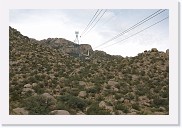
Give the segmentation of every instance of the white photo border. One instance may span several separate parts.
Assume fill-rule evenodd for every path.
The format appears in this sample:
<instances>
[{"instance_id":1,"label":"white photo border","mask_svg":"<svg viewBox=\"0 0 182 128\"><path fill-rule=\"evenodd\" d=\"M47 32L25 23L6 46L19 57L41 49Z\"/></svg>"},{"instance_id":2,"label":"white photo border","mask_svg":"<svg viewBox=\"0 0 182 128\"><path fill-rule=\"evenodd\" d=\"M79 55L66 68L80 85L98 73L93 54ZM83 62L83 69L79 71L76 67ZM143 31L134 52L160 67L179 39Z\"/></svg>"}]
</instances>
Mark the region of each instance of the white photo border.
<instances>
[{"instance_id":1,"label":"white photo border","mask_svg":"<svg viewBox=\"0 0 182 128\"><path fill-rule=\"evenodd\" d=\"M149 0L87 0L26 0L0 0L0 60L0 82L0 113L1 117L0 122L7 125L17 125L21 124L24 125L28 124L41 125L39 124L48 125L168 125L179 125L179 68L178 35L178 0L155 0L157 1ZM9 10L12 9L99 9L97 8L112 9L169 9L169 40L170 44L169 53L169 115L9 115Z\"/></svg>"}]
</instances>

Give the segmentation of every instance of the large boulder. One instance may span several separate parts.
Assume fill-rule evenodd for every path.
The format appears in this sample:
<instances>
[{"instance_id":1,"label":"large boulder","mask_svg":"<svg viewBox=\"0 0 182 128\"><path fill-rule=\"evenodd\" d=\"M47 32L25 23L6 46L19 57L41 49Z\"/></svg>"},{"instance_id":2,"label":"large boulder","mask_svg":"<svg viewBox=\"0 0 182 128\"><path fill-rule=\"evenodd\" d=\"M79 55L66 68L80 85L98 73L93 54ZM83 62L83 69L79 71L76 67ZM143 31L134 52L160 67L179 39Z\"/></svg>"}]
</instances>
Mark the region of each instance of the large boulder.
<instances>
[{"instance_id":1,"label":"large boulder","mask_svg":"<svg viewBox=\"0 0 182 128\"><path fill-rule=\"evenodd\" d=\"M31 84L28 84L24 85L24 88L32 88L32 85Z\"/></svg>"},{"instance_id":2,"label":"large boulder","mask_svg":"<svg viewBox=\"0 0 182 128\"><path fill-rule=\"evenodd\" d=\"M48 93L43 93L41 96L45 97L47 100L51 100L52 102L56 102L56 100L53 96Z\"/></svg>"},{"instance_id":3,"label":"large boulder","mask_svg":"<svg viewBox=\"0 0 182 128\"><path fill-rule=\"evenodd\" d=\"M87 96L87 95L86 91L80 91L78 95L78 96L83 98Z\"/></svg>"},{"instance_id":4,"label":"large boulder","mask_svg":"<svg viewBox=\"0 0 182 128\"><path fill-rule=\"evenodd\" d=\"M127 113L127 115L137 115L137 113L135 112L130 112L132 113Z\"/></svg>"},{"instance_id":5,"label":"large boulder","mask_svg":"<svg viewBox=\"0 0 182 128\"><path fill-rule=\"evenodd\" d=\"M16 115L28 115L28 111L23 108L18 108L20 107L13 109L13 113Z\"/></svg>"},{"instance_id":6,"label":"large boulder","mask_svg":"<svg viewBox=\"0 0 182 128\"><path fill-rule=\"evenodd\" d=\"M107 106L107 104L103 101L102 100L99 104L99 107L102 108L106 109L110 111L113 111L113 107L111 106Z\"/></svg>"},{"instance_id":7,"label":"large boulder","mask_svg":"<svg viewBox=\"0 0 182 128\"><path fill-rule=\"evenodd\" d=\"M23 88L22 91L25 92L30 92L28 91L33 92L34 92L34 90L30 88Z\"/></svg>"},{"instance_id":8,"label":"large boulder","mask_svg":"<svg viewBox=\"0 0 182 128\"><path fill-rule=\"evenodd\" d=\"M124 99L124 102L125 104L129 104L130 100L126 99Z\"/></svg>"},{"instance_id":9,"label":"large boulder","mask_svg":"<svg viewBox=\"0 0 182 128\"><path fill-rule=\"evenodd\" d=\"M139 100L139 104L150 107L150 101L147 96L139 96L138 99Z\"/></svg>"},{"instance_id":10,"label":"large boulder","mask_svg":"<svg viewBox=\"0 0 182 128\"><path fill-rule=\"evenodd\" d=\"M84 113L81 111L80 111L75 115L85 115L85 113Z\"/></svg>"},{"instance_id":11,"label":"large boulder","mask_svg":"<svg viewBox=\"0 0 182 128\"><path fill-rule=\"evenodd\" d=\"M119 100L120 102L124 102L125 99L124 98L120 98Z\"/></svg>"},{"instance_id":12,"label":"large boulder","mask_svg":"<svg viewBox=\"0 0 182 128\"><path fill-rule=\"evenodd\" d=\"M118 114L121 115L125 115L125 113L123 111L119 110L118 109Z\"/></svg>"},{"instance_id":13,"label":"large boulder","mask_svg":"<svg viewBox=\"0 0 182 128\"><path fill-rule=\"evenodd\" d=\"M108 83L108 85L113 86L120 84L119 83L115 81L111 80L109 80Z\"/></svg>"},{"instance_id":14,"label":"large boulder","mask_svg":"<svg viewBox=\"0 0 182 128\"><path fill-rule=\"evenodd\" d=\"M33 83L32 86L32 87L36 87L38 84L37 83Z\"/></svg>"},{"instance_id":15,"label":"large boulder","mask_svg":"<svg viewBox=\"0 0 182 128\"><path fill-rule=\"evenodd\" d=\"M79 81L79 85L81 86L85 86L87 84L83 81Z\"/></svg>"},{"instance_id":16,"label":"large boulder","mask_svg":"<svg viewBox=\"0 0 182 128\"><path fill-rule=\"evenodd\" d=\"M151 52L157 52L159 51L155 48L153 48L152 47Z\"/></svg>"},{"instance_id":17,"label":"large boulder","mask_svg":"<svg viewBox=\"0 0 182 128\"><path fill-rule=\"evenodd\" d=\"M119 90L119 89L114 87L113 89L112 87L113 91L118 92Z\"/></svg>"},{"instance_id":18,"label":"large boulder","mask_svg":"<svg viewBox=\"0 0 182 128\"><path fill-rule=\"evenodd\" d=\"M165 115L167 113L161 112L154 112L154 115Z\"/></svg>"},{"instance_id":19,"label":"large boulder","mask_svg":"<svg viewBox=\"0 0 182 128\"><path fill-rule=\"evenodd\" d=\"M50 114L53 115L70 115L70 113L68 111L64 110L53 110L55 111L51 111Z\"/></svg>"},{"instance_id":20,"label":"large boulder","mask_svg":"<svg viewBox=\"0 0 182 128\"><path fill-rule=\"evenodd\" d=\"M113 106L106 106L105 109L111 111L112 113L113 109Z\"/></svg>"},{"instance_id":21,"label":"large boulder","mask_svg":"<svg viewBox=\"0 0 182 128\"><path fill-rule=\"evenodd\" d=\"M99 107L104 108L106 106L107 106L105 102L103 101L102 100L99 104Z\"/></svg>"},{"instance_id":22,"label":"large boulder","mask_svg":"<svg viewBox=\"0 0 182 128\"><path fill-rule=\"evenodd\" d=\"M22 90L22 94L26 94L27 92L31 92L33 95L35 93L34 89L28 88L23 88Z\"/></svg>"}]
</instances>

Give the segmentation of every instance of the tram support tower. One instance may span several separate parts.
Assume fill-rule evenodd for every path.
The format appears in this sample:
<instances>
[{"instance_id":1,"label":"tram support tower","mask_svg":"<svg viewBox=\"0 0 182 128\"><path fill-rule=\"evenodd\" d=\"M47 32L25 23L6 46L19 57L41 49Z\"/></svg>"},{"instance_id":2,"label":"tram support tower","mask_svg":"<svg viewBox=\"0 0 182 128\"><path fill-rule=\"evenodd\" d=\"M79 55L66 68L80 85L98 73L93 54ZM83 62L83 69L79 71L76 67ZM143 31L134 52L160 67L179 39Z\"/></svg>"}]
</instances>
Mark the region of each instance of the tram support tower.
<instances>
[{"instance_id":1,"label":"tram support tower","mask_svg":"<svg viewBox=\"0 0 182 128\"><path fill-rule=\"evenodd\" d=\"M75 38L75 43L79 44L78 45L78 47L77 47L79 58L80 56L80 49L78 36L79 35L79 31L75 31L76 39Z\"/></svg>"}]
</instances>

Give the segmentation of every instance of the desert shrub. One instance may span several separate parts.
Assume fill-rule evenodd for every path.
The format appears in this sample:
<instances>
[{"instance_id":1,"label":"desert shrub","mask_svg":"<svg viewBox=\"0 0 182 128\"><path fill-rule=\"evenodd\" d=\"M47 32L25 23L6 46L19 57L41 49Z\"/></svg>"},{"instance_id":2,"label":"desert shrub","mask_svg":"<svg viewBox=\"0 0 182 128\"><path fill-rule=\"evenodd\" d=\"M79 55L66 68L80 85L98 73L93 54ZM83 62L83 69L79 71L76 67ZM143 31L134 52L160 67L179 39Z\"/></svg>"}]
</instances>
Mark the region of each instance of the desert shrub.
<instances>
[{"instance_id":1,"label":"desert shrub","mask_svg":"<svg viewBox=\"0 0 182 128\"><path fill-rule=\"evenodd\" d=\"M91 115L109 115L110 113L110 112L106 110L99 107L98 103L93 103L89 108L86 113L86 114Z\"/></svg>"},{"instance_id":2,"label":"desert shrub","mask_svg":"<svg viewBox=\"0 0 182 128\"><path fill-rule=\"evenodd\" d=\"M166 66L166 72L169 72L169 66Z\"/></svg>"},{"instance_id":3,"label":"desert shrub","mask_svg":"<svg viewBox=\"0 0 182 128\"><path fill-rule=\"evenodd\" d=\"M22 98L26 98L32 96L32 91L28 91L24 94L23 94Z\"/></svg>"},{"instance_id":4,"label":"desert shrub","mask_svg":"<svg viewBox=\"0 0 182 128\"><path fill-rule=\"evenodd\" d=\"M86 92L89 93L99 93L101 89L99 85L97 86L95 86L87 89Z\"/></svg>"},{"instance_id":5,"label":"desert shrub","mask_svg":"<svg viewBox=\"0 0 182 128\"><path fill-rule=\"evenodd\" d=\"M125 81L119 81L119 83L120 87L124 87L128 85L127 84Z\"/></svg>"},{"instance_id":6,"label":"desert shrub","mask_svg":"<svg viewBox=\"0 0 182 128\"><path fill-rule=\"evenodd\" d=\"M36 77L32 76L30 76L28 80L28 82L32 84L32 83L36 83L38 80L37 81Z\"/></svg>"},{"instance_id":7,"label":"desert shrub","mask_svg":"<svg viewBox=\"0 0 182 128\"><path fill-rule=\"evenodd\" d=\"M104 99L105 98L101 95L99 95L96 99L96 101L103 101Z\"/></svg>"},{"instance_id":8,"label":"desert shrub","mask_svg":"<svg viewBox=\"0 0 182 128\"><path fill-rule=\"evenodd\" d=\"M127 99L132 100L136 97L132 94L130 93L127 93L128 94L124 97Z\"/></svg>"},{"instance_id":9,"label":"desert shrub","mask_svg":"<svg viewBox=\"0 0 182 128\"><path fill-rule=\"evenodd\" d=\"M14 91L10 93L10 101L14 101L22 99L21 98L20 94L21 92L17 90L14 90Z\"/></svg>"},{"instance_id":10,"label":"desert shrub","mask_svg":"<svg viewBox=\"0 0 182 128\"><path fill-rule=\"evenodd\" d=\"M46 98L40 95L36 95L38 96L33 96L29 98L27 98L24 102L24 106L28 111L29 109L29 114L32 115L47 115L50 111L50 107L53 103L50 99L46 99Z\"/></svg>"},{"instance_id":11,"label":"desert shrub","mask_svg":"<svg viewBox=\"0 0 182 128\"><path fill-rule=\"evenodd\" d=\"M96 89L92 87L92 88L87 89L86 92L89 93L96 93L97 90Z\"/></svg>"},{"instance_id":12,"label":"desert shrub","mask_svg":"<svg viewBox=\"0 0 182 128\"><path fill-rule=\"evenodd\" d=\"M136 68L134 68L131 70L131 74L138 74L138 72Z\"/></svg>"},{"instance_id":13,"label":"desert shrub","mask_svg":"<svg viewBox=\"0 0 182 128\"><path fill-rule=\"evenodd\" d=\"M147 94L149 89L148 88L148 87L142 85L138 85L136 86L137 88L136 94L140 96L145 95Z\"/></svg>"},{"instance_id":14,"label":"desert shrub","mask_svg":"<svg viewBox=\"0 0 182 128\"><path fill-rule=\"evenodd\" d=\"M124 113L128 113L128 111L129 111L127 107L120 102L117 102L115 105L115 109L118 110L120 110L124 112Z\"/></svg>"},{"instance_id":15,"label":"desert shrub","mask_svg":"<svg viewBox=\"0 0 182 128\"><path fill-rule=\"evenodd\" d=\"M104 83L106 78L104 78L106 77L102 75L98 77L96 77L94 78L94 82L96 85L100 85Z\"/></svg>"},{"instance_id":16,"label":"desert shrub","mask_svg":"<svg viewBox=\"0 0 182 128\"><path fill-rule=\"evenodd\" d=\"M43 80L41 76L36 74L35 77L37 81L42 81Z\"/></svg>"},{"instance_id":17,"label":"desert shrub","mask_svg":"<svg viewBox=\"0 0 182 128\"><path fill-rule=\"evenodd\" d=\"M56 108L59 110L68 110L68 106L66 106L63 102L59 102L56 104Z\"/></svg>"},{"instance_id":18,"label":"desert shrub","mask_svg":"<svg viewBox=\"0 0 182 128\"><path fill-rule=\"evenodd\" d=\"M153 101L153 105L156 107L162 106L166 106L169 105L169 100L168 99L164 99L159 96L155 96Z\"/></svg>"},{"instance_id":19,"label":"desert shrub","mask_svg":"<svg viewBox=\"0 0 182 128\"><path fill-rule=\"evenodd\" d=\"M154 88L154 92L157 93L159 93L161 89L161 87L157 86Z\"/></svg>"},{"instance_id":20,"label":"desert shrub","mask_svg":"<svg viewBox=\"0 0 182 128\"><path fill-rule=\"evenodd\" d=\"M106 85L106 89L111 89L111 86L110 85Z\"/></svg>"},{"instance_id":21,"label":"desert shrub","mask_svg":"<svg viewBox=\"0 0 182 128\"><path fill-rule=\"evenodd\" d=\"M44 93L44 89L40 86L42 85L38 85L34 87L33 88L37 94L41 94Z\"/></svg>"},{"instance_id":22,"label":"desert shrub","mask_svg":"<svg viewBox=\"0 0 182 128\"><path fill-rule=\"evenodd\" d=\"M104 90L103 96L114 95L113 93L116 93L114 91L110 90Z\"/></svg>"},{"instance_id":23,"label":"desert shrub","mask_svg":"<svg viewBox=\"0 0 182 128\"><path fill-rule=\"evenodd\" d=\"M112 74L107 74L107 78L105 79L113 79L114 77L114 75Z\"/></svg>"},{"instance_id":24,"label":"desert shrub","mask_svg":"<svg viewBox=\"0 0 182 128\"><path fill-rule=\"evenodd\" d=\"M72 89L68 92L72 95L77 96L79 94L79 90L77 89Z\"/></svg>"},{"instance_id":25,"label":"desert shrub","mask_svg":"<svg viewBox=\"0 0 182 128\"><path fill-rule=\"evenodd\" d=\"M141 71L140 74L140 75L144 76L145 75L145 71Z\"/></svg>"},{"instance_id":26,"label":"desert shrub","mask_svg":"<svg viewBox=\"0 0 182 128\"><path fill-rule=\"evenodd\" d=\"M136 94L140 96L142 96L146 94L147 93L143 90L137 90Z\"/></svg>"},{"instance_id":27,"label":"desert shrub","mask_svg":"<svg viewBox=\"0 0 182 128\"><path fill-rule=\"evenodd\" d=\"M58 81L57 83L58 79L56 76L52 81L52 82L54 85L58 84Z\"/></svg>"},{"instance_id":28,"label":"desert shrub","mask_svg":"<svg viewBox=\"0 0 182 128\"><path fill-rule=\"evenodd\" d=\"M77 97L75 96L69 95L71 94L65 94L67 95L63 95L59 97L57 97L59 98L57 99L62 101L71 108L74 108L72 109L77 108L79 109L82 110L86 107L87 104L85 100Z\"/></svg>"},{"instance_id":29,"label":"desert shrub","mask_svg":"<svg viewBox=\"0 0 182 128\"><path fill-rule=\"evenodd\" d=\"M117 94L116 92L115 96L115 100L116 98L117 100L121 98L123 96L121 94Z\"/></svg>"},{"instance_id":30,"label":"desert shrub","mask_svg":"<svg viewBox=\"0 0 182 128\"><path fill-rule=\"evenodd\" d=\"M12 101L16 101L17 99L17 101L21 100L21 93L22 89L21 91L22 87L16 86L13 88L10 87L9 91L10 95L10 100Z\"/></svg>"},{"instance_id":31,"label":"desert shrub","mask_svg":"<svg viewBox=\"0 0 182 128\"><path fill-rule=\"evenodd\" d=\"M161 93L160 91L160 95L163 97L161 98L168 98L169 96L169 92L167 91L163 91Z\"/></svg>"},{"instance_id":32,"label":"desert shrub","mask_svg":"<svg viewBox=\"0 0 182 128\"><path fill-rule=\"evenodd\" d=\"M139 85L140 83L140 81L138 79L133 81L133 85Z\"/></svg>"},{"instance_id":33,"label":"desert shrub","mask_svg":"<svg viewBox=\"0 0 182 128\"><path fill-rule=\"evenodd\" d=\"M137 110L141 110L140 109L139 103L134 103L133 105L132 103L132 108Z\"/></svg>"}]
</instances>

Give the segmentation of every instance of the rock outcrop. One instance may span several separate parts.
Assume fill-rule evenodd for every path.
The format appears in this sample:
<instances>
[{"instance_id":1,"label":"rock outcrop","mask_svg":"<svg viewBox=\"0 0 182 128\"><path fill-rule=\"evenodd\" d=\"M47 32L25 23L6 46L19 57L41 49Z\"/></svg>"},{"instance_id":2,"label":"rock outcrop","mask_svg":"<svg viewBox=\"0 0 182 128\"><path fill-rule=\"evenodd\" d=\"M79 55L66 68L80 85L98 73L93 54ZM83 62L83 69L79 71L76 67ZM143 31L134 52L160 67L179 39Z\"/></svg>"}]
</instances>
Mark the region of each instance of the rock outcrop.
<instances>
[{"instance_id":1,"label":"rock outcrop","mask_svg":"<svg viewBox=\"0 0 182 128\"><path fill-rule=\"evenodd\" d=\"M64 110L53 110L55 111L51 111L50 114L53 115L70 115L70 113L68 111Z\"/></svg>"},{"instance_id":2,"label":"rock outcrop","mask_svg":"<svg viewBox=\"0 0 182 128\"><path fill-rule=\"evenodd\" d=\"M23 108L18 108L20 107L13 109L13 113L16 115L28 115L28 111Z\"/></svg>"}]
</instances>

